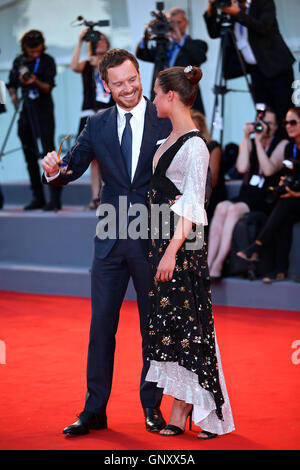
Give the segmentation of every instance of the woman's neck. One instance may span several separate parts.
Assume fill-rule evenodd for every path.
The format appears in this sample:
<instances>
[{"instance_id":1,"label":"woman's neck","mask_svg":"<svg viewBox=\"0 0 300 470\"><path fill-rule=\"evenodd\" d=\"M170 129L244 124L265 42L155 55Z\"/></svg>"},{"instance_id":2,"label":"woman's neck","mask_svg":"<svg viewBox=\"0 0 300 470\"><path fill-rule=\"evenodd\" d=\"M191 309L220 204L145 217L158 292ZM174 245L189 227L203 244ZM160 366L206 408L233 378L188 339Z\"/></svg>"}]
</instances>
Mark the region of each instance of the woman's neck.
<instances>
[{"instance_id":1,"label":"woman's neck","mask_svg":"<svg viewBox=\"0 0 300 470\"><path fill-rule=\"evenodd\" d=\"M174 113L172 113L169 117L171 121L173 130L172 129L172 134L175 136L179 136L184 134L196 128L195 124L190 115L190 110L184 110L186 109L180 110L176 109Z\"/></svg>"}]
</instances>

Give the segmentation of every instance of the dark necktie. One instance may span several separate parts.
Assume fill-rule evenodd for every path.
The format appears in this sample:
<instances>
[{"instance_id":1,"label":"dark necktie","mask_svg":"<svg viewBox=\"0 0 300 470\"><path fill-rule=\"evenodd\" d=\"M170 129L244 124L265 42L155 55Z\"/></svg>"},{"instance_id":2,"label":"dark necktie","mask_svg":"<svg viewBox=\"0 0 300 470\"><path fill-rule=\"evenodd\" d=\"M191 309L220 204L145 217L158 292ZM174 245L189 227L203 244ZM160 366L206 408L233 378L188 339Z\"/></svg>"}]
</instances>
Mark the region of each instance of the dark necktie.
<instances>
[{"instance_id":1,"label":"dark necktie","mask_svg":"<svg viewBox=\"0 0 300 470\"><path fill-rule=\"evenodd\" d=\"M131 180L132 158L132 130L130 124L130 119L132 118L132 114L131 113L127 113L125 114L126 122L125 129L124 129L121 141L121 150L126 166L129 176L130 180Z\"/></svg>"}]
</instances>

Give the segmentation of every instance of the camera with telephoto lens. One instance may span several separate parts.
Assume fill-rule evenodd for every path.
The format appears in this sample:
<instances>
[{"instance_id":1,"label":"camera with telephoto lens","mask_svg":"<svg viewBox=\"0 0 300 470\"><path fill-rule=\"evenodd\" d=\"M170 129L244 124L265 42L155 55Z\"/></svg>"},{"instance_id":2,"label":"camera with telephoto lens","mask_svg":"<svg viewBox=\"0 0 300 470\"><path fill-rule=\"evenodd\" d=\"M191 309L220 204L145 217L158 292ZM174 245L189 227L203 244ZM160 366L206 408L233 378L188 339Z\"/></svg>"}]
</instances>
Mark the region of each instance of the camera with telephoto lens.
<instances>
[{"instance_id":1,"label":"camera with telephoto lens","mask_svg":"<svg viewBox=\"0 0 300 470\"><path fill-rule=\"evenodd\" d=\"M264 118L266 113L266 105L262 103L258 103L257 105L256 103L256 108L257 112L256 121L252 123L254 128L254 132L257 133L262 133L264 129L265 125L267 128L266 135L269 135L270 131L270 128L268 124L264 122Z\"/></svg>"},{"instance_id":2,"label":"camera with telephoto lens","mask_svg":"<svg viewBox=\"0 0 300 470\"><path fill-rule=\"evenodd\" d=\"M101 40L102 33L94 29L95 26L105 27L110 25L110 21L108 20L101 20L97 22L88 21L83 18L82 16L78 16L76 21L81 21L83 22L79 24L81 25L85 25L88 29L86 33L83 38L84 41L93 43L94 44Z\"/></svg>"},{"instance_id":3,"label":"camera with telephoto lens","mask_svg":"<svg viewBox=\"0 0 300 470\"><path fill-rule=\"evenodd\" d=\"M284 173L283 184L275 187L269 187L267 193L266 200L268 203L272 203L276 201L280 196L286 194L286 187L288 187L293 191L300 192L300 160L283 160L284 169Z\"/></svg>"},{"instance_id":4,"label":"camera with telephoto lens","mask_svg":"<svg viewBox=\"0 0 300 470\"><path fill-rule=\"evenodd\" d=\"M151 35L156 37L159 38L164 37L173 29L172 24L167 18L164 12L164 2L156 2L156 5L157 11L152 11L151 14L155 19L150 22L147 26L147 30L151 33Z\"/></svg>"},{"instance_id":5,"label":"camera with telephoto lens","mask_svg":"<svg viewBox=\"0 0 300 470\"><path fill-rule=\"evenodd\" d=\"M231 0L217 0L214 2L214 6L218 9L226 8L230 7L232 3Z\"/></svg>"}]
</instances>

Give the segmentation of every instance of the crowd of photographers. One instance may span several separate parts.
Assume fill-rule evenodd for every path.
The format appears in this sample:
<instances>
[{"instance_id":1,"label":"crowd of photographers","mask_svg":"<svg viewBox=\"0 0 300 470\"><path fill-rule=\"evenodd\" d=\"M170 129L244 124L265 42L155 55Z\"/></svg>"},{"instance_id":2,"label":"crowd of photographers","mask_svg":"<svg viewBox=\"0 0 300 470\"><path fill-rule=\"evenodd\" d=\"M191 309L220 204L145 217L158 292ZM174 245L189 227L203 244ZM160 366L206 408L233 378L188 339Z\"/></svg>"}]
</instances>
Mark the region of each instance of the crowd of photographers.
<instances>
[{"instance_id":1,"label":"crowd of photographers","mask_svg":"<svg viewBox=\"0 0 300 470\"><path fill-rule=\"evenodd\" d=\"M212 279L219 280L225 274L261 275L266 283L286 279L288 272L288 261L292 238L293 224L300 219L300 108L294 107L291 100L294 58L284 41L279 31L274 0L209 0L204 18L208 33L211 38L221 38L223 55L222 60L222 72L225 79L240 77L247 72L251 79L251 94L255 103L265 103L257 112L256 122L247 122L244 127L244 138L239 146L233 144L222 149L220 143L212 140L208 130L200 87L191 113L196 126L206 139L211 157L210 163L213 191L207 211L209 220L208 245L208 262ZM50 201L46 202L39 167L39 159L54 149L54 112L51 92L55 84L56 67L54 59L46 53L45 39L40 31L30 30L21 39L21 54L14 59L7 86L13 104L21 109L18 125L18 130L27 166L33 197L24 210L42 209L49 211L61 210L61 187L50 186ZM189 22L184 10L176 7L163 14L163 2L158 2L153 21L148 24L136 50L137 59L154 63L153 71L152 88L157 74L161 69L174 66L200 65L206 61L208 47L206 41L191 38L186 32ZM71 70L82 75L83 91L83 100L78 133L83 129L88 116L114 104L110 94L106 93L99 72L99 65L105 52L110 48L109 38L89 27L81 31L70 64ZM96 209L100 202L101 175L96 160L91 163L91 200L87 208ZM234 173L236 178L243 179L238 196L227 199L225 179ZM88 60L80 60L83 41L87 42ZM228 168L227 150L233 152L235 159Z\"/></svg>"},{"instance_id":2,"label":"crowd of photographers","mask_svg":"<svg viewBox=\"0 0 300 470\"><path fill-rule=\"evenodd\" d=\"M221 37L224 42L223 57L224 77L229 78L240 76L243 71L235 49L240 52L246 72L250 74L252 95L255 103L266 103L268 107L258 114L256 123L246 123L244 130L244 138L240 145L236 165L237 171L244 176L240 191L237 197L225 200L216 205L210 225L208 243L208 263L212 279L219 280L225 273L254 275L259 271L265 283L284 280L288 274L289 255L292 239L293 224L300 219L300 108L294 107L291 100L292 92L294 58L281 36L277 21L274 0L239 0L235 2L224 0L209 0L204 17L210 37ZM226 34L227 28L228 19L234 35Z\"/></svg>"}]
</instances>

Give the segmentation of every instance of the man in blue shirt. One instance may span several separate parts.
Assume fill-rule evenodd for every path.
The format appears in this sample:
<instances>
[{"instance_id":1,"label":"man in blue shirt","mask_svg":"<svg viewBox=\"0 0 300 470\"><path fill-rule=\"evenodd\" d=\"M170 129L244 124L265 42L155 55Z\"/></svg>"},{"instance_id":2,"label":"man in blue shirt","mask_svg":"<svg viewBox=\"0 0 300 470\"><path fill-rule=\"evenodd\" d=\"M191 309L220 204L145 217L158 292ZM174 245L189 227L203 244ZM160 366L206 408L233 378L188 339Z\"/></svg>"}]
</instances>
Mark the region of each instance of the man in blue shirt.
<instances>
[{"instance_id":1,"label":"man in blue shirt","mask_svg":"<svg viewBox=\"0 0 300 470\"><path fill-rule=\"evenodd\" d=\"M153 89L154 83L158 72L163 68L175 66L183 66L192 65L199 66L206 61L206 55L208 47L206 42L198 39L193 39L185 33L189 23L185 11L176 7L171 9L167 13L167 17L171 24L172 28L166 37L167 41L165 49L165 56L162 64L160 60L157 41L153 47L148 47L148 42L151 38L150 30L146 30L144 37L137 46L136 53L137 58L148 62L155 63L153 75L151 95L151 99L154 99ZM204 108L201 96L200 88L193 107L204 113Z\"/></svg>"}]
</instances>

